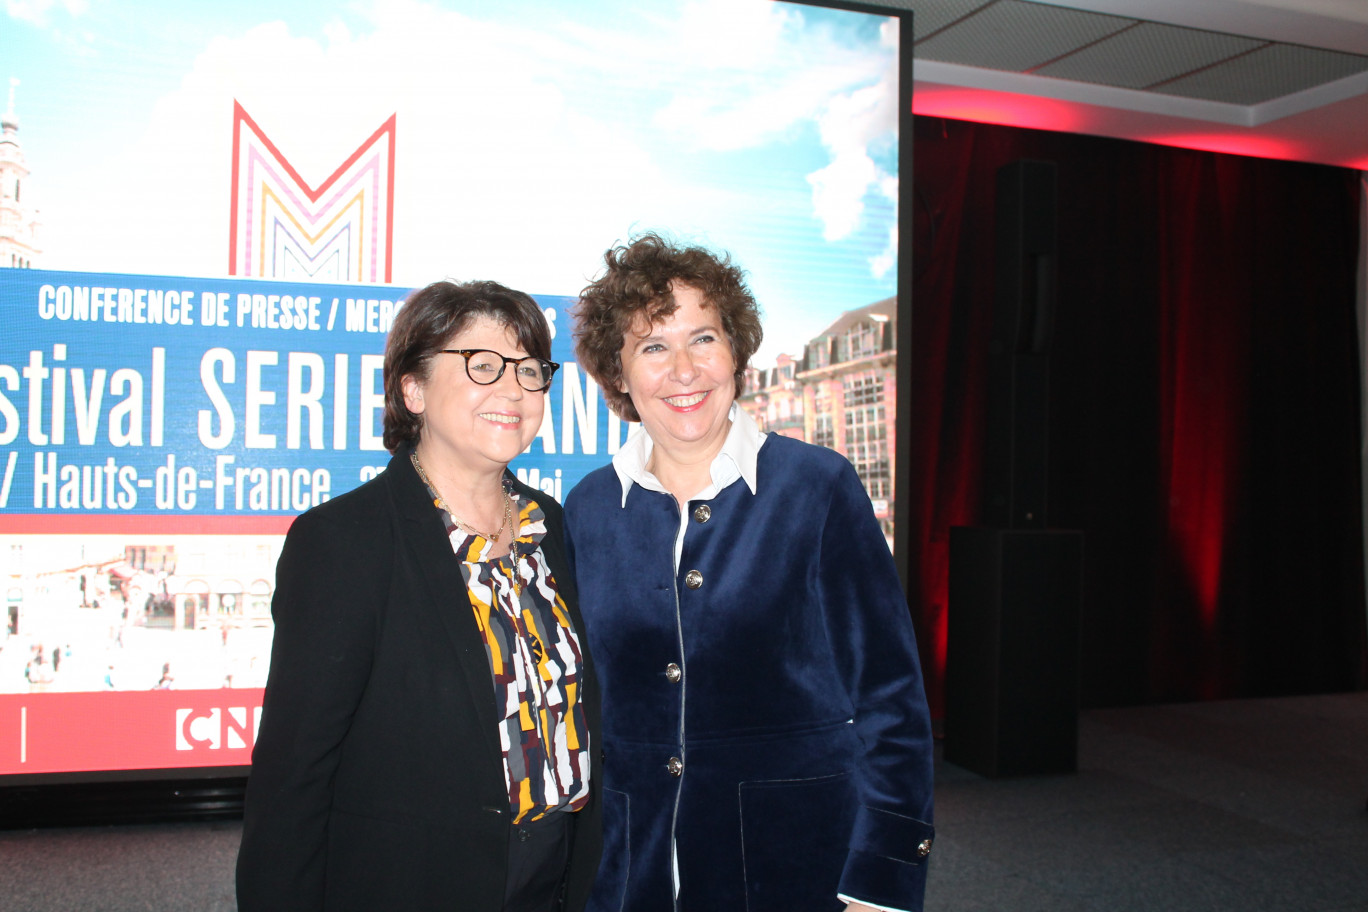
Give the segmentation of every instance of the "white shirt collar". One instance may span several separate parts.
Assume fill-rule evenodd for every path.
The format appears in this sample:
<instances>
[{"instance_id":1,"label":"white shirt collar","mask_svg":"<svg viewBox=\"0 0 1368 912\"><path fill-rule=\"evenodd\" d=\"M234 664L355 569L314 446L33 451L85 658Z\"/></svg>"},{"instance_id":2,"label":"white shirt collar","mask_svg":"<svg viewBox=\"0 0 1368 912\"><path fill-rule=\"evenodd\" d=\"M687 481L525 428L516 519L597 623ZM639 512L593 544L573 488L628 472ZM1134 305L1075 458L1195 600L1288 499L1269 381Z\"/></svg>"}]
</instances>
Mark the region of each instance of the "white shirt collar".
<instances>
[{"instance_id":1,"label":"white shirt collar","mask_svg":"<svg viewBox=\"0 0 1368 912\"><path fill-rule=\"evenodd\" d=\"M711 485L689 499L710 499L738 478L743 479L752 493L756 493L758 453L766 435L745 410L733 401L729 414L731 425L722 447L710 465ZM635 483L649 490L669 493L655 476L646 469L655 443L639 424L629 435L623 446L613 458L612 464L622 486L622 504L624 508L631 486Z\"/></svg>"}]
</instances>

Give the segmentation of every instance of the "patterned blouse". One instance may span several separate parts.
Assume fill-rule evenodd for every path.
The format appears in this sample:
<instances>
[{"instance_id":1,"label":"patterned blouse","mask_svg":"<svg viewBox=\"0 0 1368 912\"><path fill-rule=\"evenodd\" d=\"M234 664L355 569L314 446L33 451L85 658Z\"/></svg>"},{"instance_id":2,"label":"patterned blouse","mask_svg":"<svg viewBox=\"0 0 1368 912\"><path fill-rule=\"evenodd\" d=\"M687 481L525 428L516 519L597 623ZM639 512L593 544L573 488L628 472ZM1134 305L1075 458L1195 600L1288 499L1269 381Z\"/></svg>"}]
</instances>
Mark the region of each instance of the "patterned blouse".
<instances>
[{"instance_id":1,"label":"patterned blouse","mask_svg":"<svg viewBox=\"0 0 1368 912\"><path fill-rule=\"evenodd\" d=\"M534 500L518 495L516 506L520 531L513 545L519 558L515 562L512 554L490 560L491 545L484 537L461 530L444 510L443 516L452 546L459 558L492 673L507 789L514 823L537 820L556 810L577 811L587 803L589 794L589 744L579 693L583 670L580 642L540 545L546 533L544 513ZM515 594L512 574L516 565L520 591Z\"/></svg>"}]
</instances>

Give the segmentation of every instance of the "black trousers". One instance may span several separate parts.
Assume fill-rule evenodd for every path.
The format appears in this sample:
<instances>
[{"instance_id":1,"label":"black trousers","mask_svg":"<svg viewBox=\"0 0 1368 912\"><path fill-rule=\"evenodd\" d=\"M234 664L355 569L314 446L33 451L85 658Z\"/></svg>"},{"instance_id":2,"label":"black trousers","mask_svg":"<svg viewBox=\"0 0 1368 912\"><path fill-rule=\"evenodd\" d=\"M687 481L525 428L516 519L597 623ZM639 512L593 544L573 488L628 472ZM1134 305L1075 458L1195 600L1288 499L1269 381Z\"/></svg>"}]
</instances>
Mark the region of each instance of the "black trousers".
<instances>
[{"instance_id":1,"label":"black trousers","mask_svg":"<svg viewBox=\"0 0 1368 912\"><path fill-rule=\"evenodd\" d=\"M569 854L570 837L574 812L553 812L545 818L533 822L514 825L510 832L508 855L508 869L503 912L559 912Z\"/></svg>"}]
</instances>

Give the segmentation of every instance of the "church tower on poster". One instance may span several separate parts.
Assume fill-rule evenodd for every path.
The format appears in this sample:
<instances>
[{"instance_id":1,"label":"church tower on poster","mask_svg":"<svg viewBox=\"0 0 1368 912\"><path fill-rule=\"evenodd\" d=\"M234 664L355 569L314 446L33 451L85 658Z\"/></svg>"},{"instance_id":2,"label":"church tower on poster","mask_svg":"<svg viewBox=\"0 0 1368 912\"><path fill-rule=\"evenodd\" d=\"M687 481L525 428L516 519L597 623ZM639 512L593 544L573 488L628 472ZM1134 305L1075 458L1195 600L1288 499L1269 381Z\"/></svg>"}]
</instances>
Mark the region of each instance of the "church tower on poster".
<instances>
[{"instance_id":1,"label":"church tower on poster","mask_svg":"<svg viewBox=\"0 0 1368 912\"><path fill-rule=\"evenodd\" d=\"M0 267L32 268L41 252L36 245L36 236L39 225L37 209L31 203L32 196L27 187L29 172L18 138L18 119L14 109L15 88L19 80L11 78L7 109L0 119Z\"/></svg>"}]
</instances>

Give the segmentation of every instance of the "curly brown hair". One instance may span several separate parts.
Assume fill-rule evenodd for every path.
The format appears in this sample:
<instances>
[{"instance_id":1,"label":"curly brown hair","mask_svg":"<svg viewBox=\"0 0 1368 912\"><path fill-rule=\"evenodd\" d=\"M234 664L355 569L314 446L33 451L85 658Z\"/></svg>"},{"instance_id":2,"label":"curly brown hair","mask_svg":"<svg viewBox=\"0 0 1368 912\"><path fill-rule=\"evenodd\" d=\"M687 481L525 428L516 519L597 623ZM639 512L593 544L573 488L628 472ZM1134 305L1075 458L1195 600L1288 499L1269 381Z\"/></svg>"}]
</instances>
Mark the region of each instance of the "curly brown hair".
<instances>
[{"instance_id":1,"label":"curly brown hair","mask_svg":"<svg viewBox=\"0 0 1368 912\"><path fill-rule=\"evenodd\" d=\"M551 361L551 334L543 311L529 295L490 281L474 281L459 284L440 280L410 294L396 317L387 338L383 369L385 401L383 420L383 446L392 453L402 446L417 446L423 426L422 416L410 411L404 401L403 378L412 374L420 381L428 380L432 358L477 317L487 317L508 328L527 355Z\"/></svg>"},{"instance_id":2,"label":"curly brown hair","mask_svg":"<svg viewBox=\"0 0 1368 912\"><path fill-rule=\"evenodd\" d=\"M678 308L672 291L675 283L699 290L706 305L717 310L734 359L736 396L743 390L745 369L763 339L760 311L742 272L725 253L718 255L702 247L675 244L653 232L639 235L604 252L605 272L584 288L572 312L575 319L575 350L579 363L599 385L608 406L625 421L641 421L628 393L622 392L621 352L628 333L643 319L649 326L670 316Z\"/></svg>"}]
</instances>

